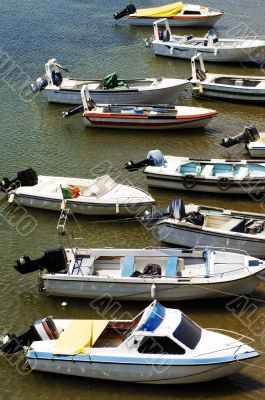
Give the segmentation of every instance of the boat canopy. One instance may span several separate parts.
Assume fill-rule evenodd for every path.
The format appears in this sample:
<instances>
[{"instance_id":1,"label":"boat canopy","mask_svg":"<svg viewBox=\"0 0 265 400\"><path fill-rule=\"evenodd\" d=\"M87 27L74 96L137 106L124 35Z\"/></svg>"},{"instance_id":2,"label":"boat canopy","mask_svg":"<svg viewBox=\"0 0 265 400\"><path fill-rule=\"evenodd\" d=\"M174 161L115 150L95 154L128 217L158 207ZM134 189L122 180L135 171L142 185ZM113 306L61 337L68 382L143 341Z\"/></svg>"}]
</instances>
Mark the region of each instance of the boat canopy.
<instances>
[{"instance_id":1,"label":"boat canopy","mask_svg":"<svg viewBox=\"0 0 265 400\"><path fill-rule=\"evenodd\" d=\"M104 330L109 322L108 320L73 320L64 330L56 341L54 349L53 354L60 355L73 355L82 353L85 354L89 353L90 349Z\"/></svg>"},{"instance_id":2,"label":"boat canopy","mask_svg":"<svg viewBox=\"0 0 265 400\"><path fill-rule=\"evenodd\" d=\"M170 17L174 16L180 12L184 7L185 4L181 2L177 2L167 5L158 7L141 9L137 9L136 13L137 17L159 17L157 18L164 17Z\"/></svg>"}]
</instances>

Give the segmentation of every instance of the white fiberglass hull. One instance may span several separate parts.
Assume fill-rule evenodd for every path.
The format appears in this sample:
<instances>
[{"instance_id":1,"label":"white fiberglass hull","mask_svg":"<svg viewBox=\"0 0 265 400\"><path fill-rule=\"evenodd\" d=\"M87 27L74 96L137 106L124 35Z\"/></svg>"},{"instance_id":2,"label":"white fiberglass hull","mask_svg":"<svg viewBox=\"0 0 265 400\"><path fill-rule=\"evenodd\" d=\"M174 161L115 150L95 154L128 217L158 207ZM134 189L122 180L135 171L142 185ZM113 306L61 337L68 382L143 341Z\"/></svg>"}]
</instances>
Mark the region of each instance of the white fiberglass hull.
<instances>
[{"instance_id":1,"label":"white fiberglass hull","mask_svg":"<svg viewBox=\"0 0 265 400\"><path fill-rule=\"evenodd\" d=\"M207 16L200 16L198 17L194 16L190 17L186 16L181 16L172 18L168 18L168 22L170 26L175 27L199 26L202 27L213 26L219 19L222 15L222 13L217 14L219 15ZM132 25L145 26L153 26L153 22L157 21L157 17L155 18L151 18L129 17L128 19L130 24Z\"/></svg>"},{"instance_id":2,"label":"white fiberglass hull","mask_svg":"<svg viewBox=\"0 0 265 400\"><path fill-rule=\"evenodd\" d=\"M126 105L131 104L173 104L176 102L177 96L185 90L188 82L184 80L179 80L179 83L174 85L172 84L167 87L159 87L155 86L141 90L134 89L134 90L94 90L96 91L90 90L90 95L96 103L103 104L122 104ZM82 105L81 90L75 89L70 90L62 87L47 86L45 89L49 103L58 103L78 105Z\"/></svg>"},{"instance_id":3,"label":"white fiberglass hull","mask_svg":"<svg viewBox=\"0 0 265 400\"><path fill-rule=\"evenodd\" d=\"M265 101L265 89L248 88L237 86L232 86L216 84L209 84L202 82L199 84L202 88L202 92L196 91L196 95L203 97L215 98L219 99L237 101L247 102L264 103Z\"/></svg>"},{"instance_id":4,"label":"white fiberglass hull","mask_svg":"<svg viewBox=\"0 0 265 400\"><path fill-rule=\"evenodd\" d=\"M106 201L106 202L97 203L89 202L79 202L78 199L71 199L66 202L67 207L77 214L90 215L107 216L125 216L142 215L145 210L150 210L154 202L149 201L138 203L124 204L116 202L111 203ZM15 204L27 207L36 208L54 211L60 211L62 202L62 199L43 198L35 196L31 196L15 195L14 202Z\"/></svg>"},{"instance_id":5,"label":"white fiberglass hull","mask_svg":"<svg viewBox=\"0 0 265 400\"><path fill-rule=\"evenodd\" d=\"M258 145L255 145L255 142L254 142L247 145L247 149L251 157L256 158L265 158L265 143L263 143L263 142Z\"/></svg>"},{"instance_id":6,"label":"white fiberglass hull","mask_svg":"<svg viewBox=\"0 0 265 400\"><path fill-rule=\"evenodd\" d=\"M213 62L250 62L261 63L264 58L265 54L265 45L260 46L253 48L232 48L234 47L226 48L221 46L217 48L213 47L201 46L191 46L179 44L179 45L170 42L154 41L153 40L152 45L155 55L165 56L170 57L177 58L190 59L198 53L198 52L202 54L204 61Z\"/></svg>"},{"instance_id":7,"label":"white fiberglass hull","mask_svg":"<svg viewBox=\"0 0 265 400\"><path fill-rule=\"evenodd\" d=\"M226 248L242 250L255 257L261 258L265 258L265 237L259 237L258 234L254 235L249 235L235 232L230 234L223 232L214 231L213 229L204 229L200 227L192 226L184 226L184 224L171 224L165 221L161 223L157 224L157 229L159 240L165 242L185 247L206 246L217 246L221 248Z\"/></svg>"},{"instance_id":8,"label":"white fiberglass hull","mask_svg":"<svg viewBox=\"0 0 265 400\"><path fill-rule=\"evenodd\" d=\"M45 290L47 295L56 296L63 296L95 299L106 296L106 292L112 298L117 300L136 301L149 301L153 299L153 292L152 285L155 284L155 299L162 301L175 301L192 300L206 298L212 298L229 297L230 293L237 295L249 294L254 291L259 280L256 276L245 276L244 278L231 280L219 279L219 282L213 283L210 278L201 279L182 277L175 279L169 279L173 282L168 284L169 278L166 283L161 283L163 278L152 279L140 278L126 278L122 283L122 279L104 278L98 279L95 277L75 277L71 276L65 277L59 277L55 275L45 275L42 277ZM212 279L212 281L218 281L218 279Z\"/></svg>"},{"instance_id":9,"label":"white fiberglass hull","mask_svg":"<svg viewBox=\"0 0 265 400\"><path fill-rule=\"evenodd\" d=\"M110 360L100 361L106 357L87 357L87 361L72 361L72 357L60 357L53 356L50 359L42 358L40 353L37 358L34 353L29 351L27 357L31 369L44 372L56 373L83 377L134 383L157 384L184 384L208 381L224 377L235 373L241 370L245 366L231 357L229 361L211 363L208 361L200 364L198 359L192 364L189 360L185 360L178 365L172 365L171 361L167 366L165 362L156 364L156 358L152 363L138 361L134 359L130 362L129 358L118 357L118 361L114 362ZM253 351L252 358L256 357L257 353ZM251 358L250 353L247 358Z\"/></svg>"},{"instance_id":10,"label":"white fiberglass hull","mask_svg":"<svg viewBox=\"0 0 265 400\"><path fill-rule=\"evenodd\" d=\"M265 180L261 178L259 179L245 179L245 181L241 181L231 180L229 188L223 189L218 185L218 179L197 179L196 184L192 187L186 187L183 182L183 176L169 176L165 174L157 174L153 173L145 172L147 180L148 186L155 187L177 190L192 191L196 192L198 191L210 193L235 194L241 194L245 195L249 193L261 193L265 192Z\"/></svg>"}]
</instances>

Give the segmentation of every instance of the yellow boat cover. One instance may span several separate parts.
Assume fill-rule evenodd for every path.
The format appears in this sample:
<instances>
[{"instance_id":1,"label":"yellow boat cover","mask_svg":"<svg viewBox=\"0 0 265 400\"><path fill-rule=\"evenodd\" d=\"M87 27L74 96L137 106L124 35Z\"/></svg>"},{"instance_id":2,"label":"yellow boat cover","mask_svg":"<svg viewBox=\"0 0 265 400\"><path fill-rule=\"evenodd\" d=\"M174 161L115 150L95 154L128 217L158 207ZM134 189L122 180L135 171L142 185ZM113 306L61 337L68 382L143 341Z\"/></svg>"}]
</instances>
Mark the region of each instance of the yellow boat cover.
<instances>
[{"instance_id":1,"label":"yellow boat cover","mask_svg":"<svg viewBox=\"0 0 265 400\"><path fill-rule=\"evenodd\" d=\"M183 9L184 5L182 2L178 2L167 5L158 7L142 9L138 9L136 12L136 16L139 17L153 17L158 18L163 17L163 18L175 16L178 13Z\"/></svg>"},{"instance_id":2,"label":"yellow boat cover","mask_svg":"<svg viewBox=\"0 0 265 400\"><path fill-rule=\"evenodd\" d=\"M56 340L54 349L52 354L69 355L73 355L83 353L87 354L100 335L108 324L109 320L73 320L60 335L60 337Z\"/></svg>"}]
</instances>

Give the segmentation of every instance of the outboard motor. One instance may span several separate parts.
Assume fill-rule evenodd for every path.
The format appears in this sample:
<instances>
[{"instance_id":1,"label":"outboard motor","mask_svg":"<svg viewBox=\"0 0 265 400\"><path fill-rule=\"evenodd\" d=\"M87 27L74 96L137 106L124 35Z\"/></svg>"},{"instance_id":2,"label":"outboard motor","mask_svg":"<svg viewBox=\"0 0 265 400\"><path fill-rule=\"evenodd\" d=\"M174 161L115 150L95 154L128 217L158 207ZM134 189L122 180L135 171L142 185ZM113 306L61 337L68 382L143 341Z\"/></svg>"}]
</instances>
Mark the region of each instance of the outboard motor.
<instances>
[{"instance_id":1,"label":"outboard motor","mask_svg":"<svg viewBox=\"0 0 265 400\"><path fill-rule=\"evenodd\" d=\"M4 189L8 189L9 187L13 185L18 186L34 186L38 184L38 176L35 170L31 168L26 168L28 169L21 170L17 173L17 177L13 180L9 180L9 178L5 177L4 176L2 180L0 186Z\"/></svg>"},{"instance_id":2,"label":"outboard motor","mask_svg":"<svg viewBox=\"0 0 265 400\"><path fill-rule=\"evenodd\" d=\"M67 270L67 260L64 248L56 248L46 251L43 256L35 260L31 260L30 257L24 255L18 260L16 260L16 264L14 267L19 273L24 274L30 273L35 271L40 270L46 269L48 273L55 273L61 271Z\"/></svg>"},{"instance_id":3,"label":"outboard motor","mask_svg":"<svg viewBox=\"0 0 265 400\"><path fill-rule=\"evenodd\" d=\"M158 211L151 211L145 214L145 215L142 219L143 223L147 226L147 225L151 225L162 219L168 218L172 218L180 220L186 217L185 209L185 205L183 200L181 199L177 199L172 201L171 201L169 205L166 209Z\"/></svg>"},{"instance_id":4,"label":"outboard motor","mask_svg":"<svg viewBox=\"0 0 265 400\"><path fill-rule=\"evenodd\" d=\"M31 84L31 89L33 93L34 94L38 93L45 89L45 88L48 84L48 79L45 77L40 77L36 80L35 84Z\"/></svg>"},{"instance_id":5,"label":"outboard motor","mask_svg":"<svg viewBox=\"0 0 265 400\"><path fill-rule=\"evenodd\" d=\"M227 136L223 139L222 140L220 144L224 147L228 148L234 145L239 143L243 143L247 144L253 141L256 141L260 139L259 133L254 124L246 124L243 132L239 134L232 137Z\"/></svg>"},{"instance_id":6,"label":"outboard motor","mask_svg":"<svg viewBox=\"0 0 265 400\"><path fill-rule=\"evenodd\" d=\"M157 166L161 167L166 165L166 161L163 154L160 150L152 150L150 151L149 151L145 159L141 161L137 162L130 161L125 164L125 169L126 169L131 172L134 171L138 170L147 166Z\"/></svg>"},{"instance_id":7,"label":"outboard motor","mask_svg":"<svg viewBox=\"0 0 265 400\"><path fill-rule=\"evenodd\" d=\"M8 333L0 338L0 352L7 354L13 354L19 351L23 350L23 346L29 346L35 341L59 339L59 333L53 320L51 316L37 321L33 324L30 327L26 332L18 336Z\"/></svg>"},{"instance_id":8,"label":"outboard motor","mask_svg":"<svg viewBox=\"0 0 265 400\"><path fill-rule=\"evenodd\" d=\"M134 4L130 4L126 6L122 11L114 13L113 15L114 19L118 20L119 19L123 18L123 17L128 15L133 14L136 12L136 8Z\"/></svg>"}]
</instances>

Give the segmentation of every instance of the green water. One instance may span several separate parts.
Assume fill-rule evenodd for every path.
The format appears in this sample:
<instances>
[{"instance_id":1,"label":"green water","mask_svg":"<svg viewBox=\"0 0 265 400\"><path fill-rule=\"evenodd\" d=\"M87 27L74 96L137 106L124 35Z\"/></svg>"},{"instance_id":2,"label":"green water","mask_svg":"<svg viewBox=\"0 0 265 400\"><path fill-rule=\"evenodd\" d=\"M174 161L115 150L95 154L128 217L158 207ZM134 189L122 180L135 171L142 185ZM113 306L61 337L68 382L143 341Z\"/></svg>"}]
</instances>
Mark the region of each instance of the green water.
<instances>
[{"instance_id":1,"label":"green water","mask_svg":"<svg viewBox=\"0 0 265 400\"><path fill-rule=\"evenodd\" d=\"M73 77L92 77L101 78L114 70L122 77L164 76L169 77L185 77L190 75L190 64L185 61L154 57L152 51L144 47L143 39L152 33L151 28L130 28L125 19L116 24L111 15L126 5L124 1L66 1L62 2L32 0L12 0L1 5L0 25L1 29L0 58L1 145L0 176L14 177L19 169L30 166L37 170L38 174L89 177L92 171L99 174L104 173L106 166L119 167L130 159L141 160L150 149L160 148L164 153L194 157L247 158L243 145L226 150L218 145L224 134L235 134L241 132L246 121L254 122L259 130L264 130L264 107L190 99L185 96L181 99L181 104L207 107L217 109L218 114L205 131L194 132L180 131L176 133L120 131L84 129L81 117L77 116L67 120L62 118L62 111L68 107L48 104L44 93L34 97L30 95L29 84L44 73L44 65L49 58L56 57L61 64L69 66ZM30 209L14 218L3 209L5 203L0 199L0 256L2 276L0 282L0 316L1 332L10 331L20 332L34 320L47 315L69 318L82 318L97 317L87 301L65 299L69 305L64 311L60 305L62 299L48 298L38 292L37 276L20 276L12 268L16 259L23 254L38 257L48 248L58 246L60 242L56 230L58 214ZM248 367L239 374L215 382L183 387L172 386L166 387L140 386L36 373L25 375L20 363L2 358L0 362L0 399L85 399L92 397L96 399L131 400L138 398L161 399L263 399L265 394L265 373L263 369ZM255 339L254 347L261 352L261 357L254 362L259 366L264 367L264 303L260 301L244 309L240 318L231 312L230 300L217 301L197 301L170 305L181 309L205 327L217 327L238 331ZM148 231L136 222L106 222L80 217L79 220L87 245L95 247L109 246L140 247L158 244ZM223 36L264 35L264 2L260 0L248 1L204 1L204 4L227 11L216 27ZM211 204L237 209L262 212L263 204L254 202L248 197L225 197L201 194L185 194L155 189L149 191L157 199L158 207L165 207L171 199L181 196L188 202ZM148 190L145 179L141 172L130 174L121 168L111 175L121 182L128 178L133 185ZM208 64L208 70L216 72L262 74L263 69L250 67L246 71L239 66ZM133 316L145 305L125 303L113 313L102 313L104 317L119 318L126 310ZM180 33L205 34L204 29L174 30ZM158 0L140 1L136 4L140 7L160 4ZM265 301L264 284L252 296Z\"/></svg>"}]
</instances>

